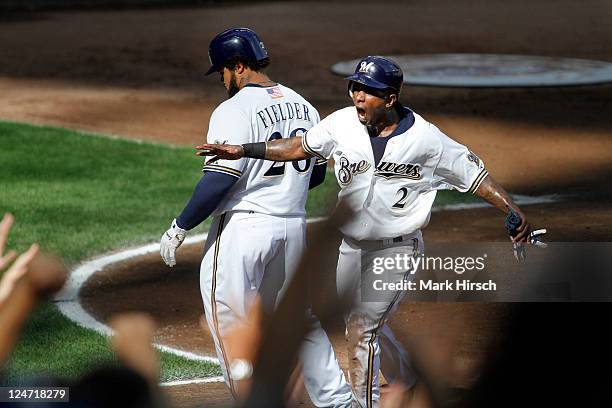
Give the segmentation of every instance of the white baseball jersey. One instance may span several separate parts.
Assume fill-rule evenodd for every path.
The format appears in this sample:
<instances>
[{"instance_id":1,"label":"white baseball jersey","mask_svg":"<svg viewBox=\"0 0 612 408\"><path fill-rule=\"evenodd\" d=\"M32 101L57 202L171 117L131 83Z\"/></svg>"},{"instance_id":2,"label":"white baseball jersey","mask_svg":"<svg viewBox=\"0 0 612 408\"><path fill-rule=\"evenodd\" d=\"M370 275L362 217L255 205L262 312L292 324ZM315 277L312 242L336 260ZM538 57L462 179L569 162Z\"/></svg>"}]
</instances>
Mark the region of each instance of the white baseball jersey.
<instances>
[{"instance_id":1,"label":"white baseball jersey","mask_svg":"<svg viewBox=\"0 0 612 408\"><path fill-rule=\"evenodd\" d=\"M316 109L296 92L280 84L272 87L264 87L248 85L231 98L219 105L212 114L207 137L208 143L217 143L240 144L262 142L303 135L306 131L319 122L320 118ZM310 178L315 160L310 159L284 163L244 158L236 161L220 160L212 164L204 164L203 171L218 172L233 176L239 179L213 212L214 216L230 211L252 211L272 215L305 216L305 204Z\"/></svg>"},{"instance_id":2,"label":"white baseball jersey","mask_svg":"<svg viewBox=\"0 0 612 408\"><path fill-rule=\"evenodd\" d=\"M487 174L482 161L465 147L448 137L435 126L414 112L415 123L404 133L391 138L379 163L375 166L372 147L366 127L359 122L355 107L348 107L333 113L307 132L302 141L304 149L317 157L335 160L335 174L341 189L338 199L355 214L341 230L345 235L356 240L372 240L385 239L413 233L427 225L437 189L455 189L462 192L474 192Z\"/></svg>"},{"instance_id":3,"label":"white baseball jersey","mask_svg":"<svg viewBox=\"0 0 612 408\"><path fill-rule=\"evenodd\" d=\"M200 287L207 321L226 382L234 394L235 384L231 376L230 357L222 340L229 330L245 317L256 294L261 300L265 313L270 313L282 299L297 269L297 263L303 252L306 236L305 203L315 158L293 162L279 163L255 159L244 158L236 161L223 160L203 166L204 172L216 172L232 176L238 179L214 211L214 219L206 241L200 272ZM230 99L222 103L212 114L207 139L210 144L217 141L231 144L253 143L302 135L319 121L319 113L295 91L281 85L270 87L246 86ZM303 364L304 384L314 405L324 407L350 407L352 395L351 390L337 361L328 337L318 322L313 320L313 325L300 352L300 358Z\"/></svg>"}]
</instances>

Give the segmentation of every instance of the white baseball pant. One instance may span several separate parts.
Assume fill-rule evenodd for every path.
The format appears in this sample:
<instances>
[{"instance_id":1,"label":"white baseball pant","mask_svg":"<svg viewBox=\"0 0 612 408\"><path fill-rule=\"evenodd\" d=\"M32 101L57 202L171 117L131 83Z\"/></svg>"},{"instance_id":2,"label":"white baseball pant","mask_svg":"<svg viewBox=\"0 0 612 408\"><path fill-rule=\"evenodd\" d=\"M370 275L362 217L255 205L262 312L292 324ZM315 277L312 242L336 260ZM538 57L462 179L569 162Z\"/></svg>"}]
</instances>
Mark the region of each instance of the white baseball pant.
<instances>
[{"instance_id":1,"label":"white baseball pant","mask_svg":"<svg viewBox=\"0 0 612 408\"><path fill-rule=\"evenodd\" d=\"M229 363L221 338L228 329L245 316L255 295L259 295L265 311L271 311L278 305L296 270L306 242L306 223L304 217L281 217L249 212L229 212L214 218L205 246L200 273L200 285L207 322L210 329L226 383L233 392L234 386L228 371ZM305 340L300 353L305 386L314 405L320 407L349 407L351 403L351 390L337 361L328 337L318 321L313 317L313 329Z\"/></svg>"},{"instance_id":2,"label":"white baseball pant","mask_svg":"<svg viewBox=\"0 0 612 408\"><path fill-rule=\"evenodd\" d=\"M409 355L386 323L404 298L407 291L388 291L376 292L376 300L362 299L363 291L362 282L372 282L373 264L375 258L394 258L398 255L416 256L424 250L422 236L420 231L412 235L403 237L402 242L364 241L356 241L346 238L342 241L337 268L337 286L340 294L353 293L354 305L345 317L349 351L349 378L354 394L353 407L374 408L379 406L380 395L379 382L379 369L389 383L399 381L412 388L416 381L416 374L413 369ZM403 269L397 269L390 272L391 281L398 282L415 277Z\"/></svg>"}]
</instances>

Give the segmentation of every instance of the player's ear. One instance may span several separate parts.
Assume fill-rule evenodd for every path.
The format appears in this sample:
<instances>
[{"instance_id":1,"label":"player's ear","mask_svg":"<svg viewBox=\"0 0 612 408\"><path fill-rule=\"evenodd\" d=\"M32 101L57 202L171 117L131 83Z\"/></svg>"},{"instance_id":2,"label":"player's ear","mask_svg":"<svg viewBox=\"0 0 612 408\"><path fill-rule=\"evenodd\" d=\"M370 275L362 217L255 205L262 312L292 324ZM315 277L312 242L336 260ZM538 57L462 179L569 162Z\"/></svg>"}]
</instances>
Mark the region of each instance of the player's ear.
<instances>
[{"instance_id":1,"label":"player's ear","mask_svg":"<svg viewBox=\"0 0 612 408\"><path fill-rule=\"evenodd\" d=\"M386 107L390 108L390 107L394 106L397 101L397 99L398 95L395 93L391 93L387 96L386 101Z\"/></svg>"},{"instance_id":2,"label":"player's ear","mask_svg":"<svg viewBox=\"0 0 612 408\"><path fill-rule=\"evenodd\" d=\"M238 62L236 65L235 70L236 74L243 74L247 67L246 64L242 63L243 62Z\"/></svg>"}]
</instances>

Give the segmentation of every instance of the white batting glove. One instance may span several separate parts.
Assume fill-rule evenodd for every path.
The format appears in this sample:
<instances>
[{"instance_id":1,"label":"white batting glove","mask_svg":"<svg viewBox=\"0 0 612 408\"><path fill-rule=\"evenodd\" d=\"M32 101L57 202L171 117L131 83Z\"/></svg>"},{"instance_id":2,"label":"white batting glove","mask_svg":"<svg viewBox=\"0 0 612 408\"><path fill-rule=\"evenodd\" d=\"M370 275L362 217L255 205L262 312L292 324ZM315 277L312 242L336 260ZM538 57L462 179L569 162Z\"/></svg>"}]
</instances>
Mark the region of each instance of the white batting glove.
<instances>
[{"instance_id":1,"label":"white batting glove","mask_svg":"<svg viewBox=\"0 0 612 408\"><path fill-rule=\"evenodd\" d=\"M537 229L539 230L532 231L529 236L529 242L537 246L542 248L546 248L548 245L545 243L541 241L543 235L547 233L547 229Z\"/></svg>"},{"instance_id":2,"label":"white batting glove","mask_svg":"<svg viewBox=\"0 0 612 408\"><path fill-rule=\"evenodd\" d=\"M538 247L545 248L549 245L541 241L543 235L547 233L547 229L537 229L539 230L532 231L529 235L528 242ZM520 262L524 261L526 258L525 244L521 243L513 243L513 252L516 259Z\"/></svg>"},{"instance_id":3,"label":"white batting glove","mask_svg":"<svg viewBox=\"0 0 612 408\"><path fill-rule=\"evenodd\" d=\"M172 222L171 227L162 236L160 242L160 253L163 260L170 268L176 265L175 253L177 248L182 244L186 236L187 231L177 226L175 218Z\"/></svg>"}]
</instances>

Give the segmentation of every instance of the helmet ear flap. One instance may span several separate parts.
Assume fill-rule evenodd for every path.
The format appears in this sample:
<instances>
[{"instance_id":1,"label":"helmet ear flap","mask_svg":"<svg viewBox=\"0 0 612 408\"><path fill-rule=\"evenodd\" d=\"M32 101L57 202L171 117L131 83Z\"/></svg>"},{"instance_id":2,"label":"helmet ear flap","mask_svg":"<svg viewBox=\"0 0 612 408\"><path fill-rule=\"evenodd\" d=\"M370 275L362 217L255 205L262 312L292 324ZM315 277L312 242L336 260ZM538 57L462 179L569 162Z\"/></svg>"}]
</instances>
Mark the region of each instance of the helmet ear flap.
<instances>
[{"instance_id":1,"label":"helmet ear flap","mask_svg":"<svg viewBox=\"0 0 612 408\"><path fill-rule=\"evenodd\" d=\"M349 81L348 86L348 95L352 100L353 96L353 93L352 88L353 82L351 81Z\"/></svg>"}]
</instances>

